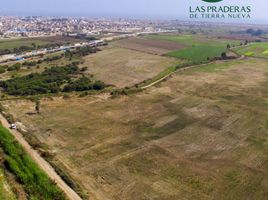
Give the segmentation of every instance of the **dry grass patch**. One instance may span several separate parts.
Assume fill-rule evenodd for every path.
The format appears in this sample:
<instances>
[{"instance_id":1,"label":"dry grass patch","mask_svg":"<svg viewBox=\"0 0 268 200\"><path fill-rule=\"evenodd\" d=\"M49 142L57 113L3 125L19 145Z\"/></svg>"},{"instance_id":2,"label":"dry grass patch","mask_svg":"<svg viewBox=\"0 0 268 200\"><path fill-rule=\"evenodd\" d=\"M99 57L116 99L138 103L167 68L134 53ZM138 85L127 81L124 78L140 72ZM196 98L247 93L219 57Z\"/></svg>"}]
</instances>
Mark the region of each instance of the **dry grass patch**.
<instances>
[{"instance_id":1,"label":"dry grass patch","mask_svg":"<svg viewBox=\"0 0 268 200\"><path fill-rule=\"evenodd\" d=\"M144 80L154 77L162 71L169 67L174 66L182 62L176 59L158 56L121 48L112 47L103 50L103 51L85 57L85 63L81 66L87 66L88 70L87 72L94 75L96 79L101 80L108 84L112 84L118 87L122 87L131 86Z\"/></svg>"}]
</instances>

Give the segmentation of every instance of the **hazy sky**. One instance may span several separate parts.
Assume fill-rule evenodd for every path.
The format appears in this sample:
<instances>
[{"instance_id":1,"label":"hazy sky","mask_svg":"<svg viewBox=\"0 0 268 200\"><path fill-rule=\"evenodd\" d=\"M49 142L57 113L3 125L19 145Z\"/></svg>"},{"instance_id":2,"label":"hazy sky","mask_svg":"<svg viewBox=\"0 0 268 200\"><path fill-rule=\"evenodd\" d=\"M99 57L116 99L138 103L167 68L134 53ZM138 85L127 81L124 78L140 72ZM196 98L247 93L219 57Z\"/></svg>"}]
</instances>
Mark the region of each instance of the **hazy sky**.
<instances>
[{"instance_id":1,"label":"hazy sky","mask_svg":"<svg viewBox=\"0 0 268 200\"><path fill-rule=\"evenodd\" d=\"M110 17L146 18L161 19L188 19L189 7L190 5L194 6L199 5L209 5L209 3L205 3L200 0L1 0L0 15L48 15L71 16ZM224 0L220 3L214 4L212 5L249 5L253 6L252 17L254 21L260 21L268 23L268 4L267 0Z\"/></svg>"}]
</instances>

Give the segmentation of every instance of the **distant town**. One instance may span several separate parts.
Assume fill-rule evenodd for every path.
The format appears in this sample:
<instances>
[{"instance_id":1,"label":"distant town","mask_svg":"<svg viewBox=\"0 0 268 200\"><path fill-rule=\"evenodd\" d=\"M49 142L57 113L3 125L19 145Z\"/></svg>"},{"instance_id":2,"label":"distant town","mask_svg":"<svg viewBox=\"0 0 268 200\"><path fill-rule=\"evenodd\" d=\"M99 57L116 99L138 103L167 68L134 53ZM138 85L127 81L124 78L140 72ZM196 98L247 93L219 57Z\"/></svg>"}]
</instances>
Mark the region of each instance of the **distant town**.
<instances>
[{"instance_id":1,"label":"distant town","mask_svg":"<svg viewBox=\"0 0 268 200\"><path fill-rule=\"evenodd\" d=\"M97 18L75 17L56 17L34 16L0 16L0 39L9 38L34 37L64 36L76 36L80 35L93 36L100 36L103 38L108 38L117 34L126 34L149 33L153 33L170 32L179 31L186 28L190 28L194 26L196 29L200 28L204 28L204 26L211 27L211 23L194 21L189 22L178 20L153 20L131 19L126 19L118 18L120 19ZM214 23L215 26L221 26L225 23ZM238 27L248 26L247 25L239 24Z\"/></svg>"},{"instance_id":2,"label":"distant town","mask_svg":"<svg viewBox=\"0 0 268 200\"><path fill-rule=\"evenodd\" d=\"M161 33L177 31L176 26L173 22L144 20L122 19L98 19L80 18L66 17L68 18L56 17L30 16L25 17L11 16L0 16L0 39L4 40L7 39L32 38L38 38L58 36L65 36L80 39L87 39L89 42L79 42L62 45L56 45L52 47L44 48L34 48L33 50L25 52L15 52L9 53L9 51L1 53L0 62L4 62L12 60L16 60L19 61L30 57L53 52L69 50L85 46L99 46L105 44L105 42L128 37L133 37L144 34Z\"/></svg>"},{"instance_id":3,"label":"distant town","mask_svg":"<svg viewBox=\"0 0 268 200\"><path fill-rule=\"evenodd\" d=\"M46 36L69 35L83 34L90 35L100 35L110 33L124 33L147 32L160 32L167 29L163 26L168 24L160 21L140 20L114 19L99 19L77 18L48 17L36 16L21 17L11 16L0 16L0 38L28 37L42 37Z\"/></svg>"}]
</instances>

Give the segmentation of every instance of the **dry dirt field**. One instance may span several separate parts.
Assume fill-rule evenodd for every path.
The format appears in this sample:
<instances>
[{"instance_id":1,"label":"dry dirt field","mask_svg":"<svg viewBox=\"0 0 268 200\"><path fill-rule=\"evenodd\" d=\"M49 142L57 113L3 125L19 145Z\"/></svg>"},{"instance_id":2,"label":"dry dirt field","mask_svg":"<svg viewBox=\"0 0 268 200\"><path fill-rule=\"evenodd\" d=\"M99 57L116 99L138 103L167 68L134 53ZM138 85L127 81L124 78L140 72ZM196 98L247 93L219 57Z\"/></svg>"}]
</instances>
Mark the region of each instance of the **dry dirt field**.
<instances>
[{"instance_id":1,"label":"dry dirt field","mask_svg":"<svg viewBox=\"0 0 268 200\"><path fill-rule=\"evenodd\" d=\"M88 72L86 73L93 74L96 79L104 81L105 83L114 85L120 87L131 86L142 81L153 77L162 71L167 68L178 64L183 62L177 59L155 55L145 53L116 47L108 47L97 53L84 57L85 63L80 66L88 66Z\"/></svg>"},{"instance_id":2,"label":"dry dirt field","mask_svg":"<svg viewBox=\"0 0 268 200\"><path fill-rule=\"evenodd\" d=\"M2 102L19 121L20 119L30 133L35 135L52 149L61 163L60 165L76 179L88 193L90 200L186 200L190 199L207 200L268 200L268 70L266 61L253 59L220 63L190 69L176 74L168 80L139 94L112 99L102 97L93 97L46 100L41 100L41 115L27 115L34 110L34 103L23 100Z\"/></svg>"},{"instance_id":3,"label":"dry dirt field","mask_svg":"<svg viewBox=\"0 0 268 200\"><path fill-rule=\"evenodd\" d=\"M164 55L172 51L178 50L184 48L185 46L181 44L175 42L164 40L154 40L142 38L130 38L128 39L120 40L114 43L116 46L120 47L134 50L148 53L153 54L160 55Z\"/></svg>"}]
</instances>

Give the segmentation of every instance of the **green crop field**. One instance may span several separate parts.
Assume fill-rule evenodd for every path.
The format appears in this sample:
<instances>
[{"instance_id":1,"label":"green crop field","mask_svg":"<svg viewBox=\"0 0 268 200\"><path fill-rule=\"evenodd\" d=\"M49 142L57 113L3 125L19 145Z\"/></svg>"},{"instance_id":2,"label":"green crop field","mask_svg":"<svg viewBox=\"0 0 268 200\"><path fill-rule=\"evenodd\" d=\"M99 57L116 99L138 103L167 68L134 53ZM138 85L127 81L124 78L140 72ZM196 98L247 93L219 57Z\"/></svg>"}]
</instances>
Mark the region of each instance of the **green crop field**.
<instances>
[{"instance_id":1,"label":"green crop field","mask_svg":"<svg viewBox=\"0 0 268 200\"><path fill-rule=\"evenodd\" d=\"M240 44L240 41L236 40L224 39L219 39L214 37L210 37L205 35L168 35L162 34L164 35L150 35L145 38L160 40L167 40L171 41L176 42L187 45L217 45L221 44L223 45L232 44L236 45Z\"/></svg>"},{"instance_id":2,"label":"green crop field","mask_svg":"<svg viewBox=\"0 0 268 200\"><path fill-rule=\"evenodd\" d=\"M0 40L0 50L4 50L6 49L13 50L15 48L19 48L17 47L23 46L32 47L32 44L35 43L37 45L45 45L50 43L51 42L40 39L30 39L26 38L28 39L16 39L12 40L10 39Z\"/></svg>"},{"instance_id":3,"label":"green crop field","mask_svg":"<svg viewBox=\"0 0 268 200\"><path fill-rule=\"evenodd\" d=\"M178 58L190 60L195 62L199 62L207 60L207 58L211 58L219 56L224 52L226 51L226 47L221 45L217 46L207 46L197 45L195 46L187 47L187 48L180 50L171 52L167 54L167 55Z\"/></svg>"},{"instance_id":4,"label":"green crop field","mask_svg":"<svg viewBox=\"0 0 268 200\"><path fill-rule=\"evenodd\" d=\"M151 39L162 40L166 40L176 42L183 44L189 45L194 44L194 39L193 41L194 36L192 35L150 35L145 38Z\"/></svg>"},{"instance_id":5,"label":"green crop field","mask_svg":"<svg viewBox=\"0 0 268 200\"><path fill-rule=\"evenodd\" d=\"M237 45L241 42L240 41L234 40L226 40L209 37L207 37L203 35L151 35L147 37L151 39L162 40L166 40L176 42L186 46L185 48L175 51L169 53L166 55L178 58L183 59L189 60L195 62L199 62L207 60L207 58L213 58L219 56L221 56L221 53L226 52L227 52L227 46L228 44L233 45Z\"/></svg>"},{"instance_id":6,"label":"green crop field","mask_svg":"<svg viewBox=\"0 0 268 200\"><path fill-rule=\"evenodd\" d=\"M268 43L266 42L262 42L264 43L252 43L246 46L239 47L235 49L236 52L242 55L249 56L254 56L268 58Z\"/></svg>"}]
</instances>

